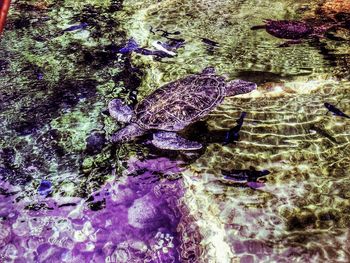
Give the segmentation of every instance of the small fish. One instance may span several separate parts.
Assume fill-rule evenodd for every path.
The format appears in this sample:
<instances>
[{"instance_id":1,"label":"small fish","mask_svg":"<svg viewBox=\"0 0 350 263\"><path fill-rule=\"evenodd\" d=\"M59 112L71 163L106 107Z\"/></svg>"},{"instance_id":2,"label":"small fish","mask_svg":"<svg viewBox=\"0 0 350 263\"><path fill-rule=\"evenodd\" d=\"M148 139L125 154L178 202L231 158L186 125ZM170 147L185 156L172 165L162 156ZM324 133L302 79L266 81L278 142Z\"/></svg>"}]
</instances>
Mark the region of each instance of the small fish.
<instances>
[{"instance_id":1,"label":"small fish","mask_svg":"<svg viewBox=\"0 0 350 263\"><path fill-rule=\"evenodd\" d=\"M162 33L161 36L166 38L171 35L178 35L182 33L179 31L169 32L165 30L159 29L155 29L154 31L152 26L150 29L150 31L151 33L156 34L157 32L161 32Z\"/></svg>"},{"instance_id":2,"label":"small fish","mask_svg":"<svg viewBox=\"0 0 350 263\"><path fill-rule=\"evenodd\" d=\"M338 143L334 137L329 134L324 130L319 127L315 126L317 125L312 125L311 128L311 130L313 130L323 136L327 138L331 141L335 143Z\"/></svg>"},{"instance_id":3,"label":"small fish","mask_svg":"<svg viewBox=\"0 0 350 263\"><path fill-rule=\"evenodd\" d=\"M335 106L331 104L326 102L325 104L324 102L324 105L329 111L333 113L333 115L342 117L349 118L350 120L350 116L346 114L339 109L335 107Z\"/></svg>"},{"instance_id":4,"label":"small fish","mask_svg":"<svg viewBox=\"0 0 350 263\"><path fill-rule=\"evenodd\" d=\"M184 46L185 42L185 40L183 39L169 39L167 42L155 41L164 48L168 50L175 50Z\"/></svg>"},{"instance_id":5,"label":"small fish","mask_svg":"<svg viewBox=\"0 0 350 263\"><path fill-rule=\"evenodd\" d=\"M258 178L259 178L267 175L271 173L267 170L257 171L251 168L252 169L242 170L238 170L234 169L229 171L223 170L222 169L222 174L229 179L231 179L235 181L239 181L256 182Z\"/></svg>"},{"instance_id":6,"label":"small fish","mask_svg":"<svg viewBox=\"0 0 350 263\"><path fill-rule=\"evenodd\" d=\"M156 41L151 44L159 51L163 51L162 52L166 53L171 56L176 56L176 53L173 52L166 48L168 47L163 43L159 41Z\"/></svg>"},{"instance_id":7,"label":"small fish","mask_svg":"<svg viewBox=\"0 0 350 263\"><path fill-rule=\"evenodd\" d=\"M158 44L154 44L157 46L155 47L160 49L158 50L150 50L145 48L141 48L137 42L132 38L131 38L123 48L119 49L119 53L125 54L129 53L134 52L144 55L150 55L162 58L167 57L172 57L176 55L177 54L173 52L165 49L165 48Z\"/></svg>"},{"instance_id":8,"label":"small fish","mask_svg":"<svg viewBox=\"0 0 350 263\"><path fill-rule=\"evenodd\" d=\"M233 128L229 130L226 134L225 140L224 141L224 145L228 144L232 142L233 143L237 142L239 139L239 132L243 124L244 119L247 113L243 111L240 117L236 122L237 122L237 125Z\"/></svg>"},{"instance_id":9,"label":"small fish","mask_svg":"<svg viewBox=\"0 0 350 263\"><path fill-rule=\"evenodd\" d=\"M203 43L208 45L212 47L219 47L219 43L216 42L212 40L205 38L201 38L201 39Z\"/></svg>"},{"instance_id":10,"label":"small fish","mask_svg":"<svg viewBox=\"0 0 350 263\"><path fill-rule=\"evenodd\" d=\"M38 189L38 193L42 196L46 196L45 197L51 193L52 192L52 188L50 187L52 187L51 182L46 180L42 180L40 184Z\"/></svg>"},{"instance_id":11,"label":"small fish","mask_svg":"<svg viewBox=\"0 0 350 263\"><path fill-rule=\"evenodd\" d=\"M84 29L88 26L88 24L84 22L85 23L83 23L76 25L71 26L63 30L63 32L69 32L77 30Z\"/></svg>"},{"instance_id":12,"label":"small fish","mask_svg":"<svg viewBox=\"0 0 350 263\"><path fill-rule=\"evenodd\" d=\"M267 170L256 171L255 169L251 168L252 169L244 170L232 170L228 171L224 170L221 171L224 176L225 180L226 179L232 180L236 182L246 183L259 182L258 179L267 175L271 173Z\"/></svg>"},{"instance_id":13,"label":"small fish","mask_svg":"<svg viewBox=\"0 0 350 263\"><path fill-rule=\"evenodd\" d=\"M119 53L126 54L136 50L140 48L136 41L132 38L130 39L129 39L125 46L123 48L119 49Z\"/></svg>"}]
</instances>

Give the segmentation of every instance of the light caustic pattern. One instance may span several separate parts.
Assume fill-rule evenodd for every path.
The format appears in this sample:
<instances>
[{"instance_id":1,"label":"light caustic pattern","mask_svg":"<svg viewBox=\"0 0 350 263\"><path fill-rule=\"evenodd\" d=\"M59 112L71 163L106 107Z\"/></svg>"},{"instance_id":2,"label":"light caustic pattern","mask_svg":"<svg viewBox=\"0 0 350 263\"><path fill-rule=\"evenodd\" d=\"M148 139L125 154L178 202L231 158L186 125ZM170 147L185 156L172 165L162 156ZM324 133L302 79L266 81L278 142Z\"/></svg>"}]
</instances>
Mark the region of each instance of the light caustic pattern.
<instances>
[{"instance_id":1,"label":"light caustic pattern","mask_svg":"<svg viewBox=\"0 0 350 263\"><path fill-rule=\"evenodd\" d=\"M96 262L260 262L348 262L350 258L349 226L350 120L327 113L324 102L330 102L350 115L349 78L349 48L347 42L328 39L321 40L319 45L309 41L287 48L276 48L283 40L275 38L264 31L251 31L251 27L262 23L263 19L297 19L314 16L317 8L322 4L317 1L261 0L249 1L161 0L92 1L41 1L40 12L29 4L16 1L9 19L9 27L2 40L1 76L4 93L0 95L2 127L0 174L8 181L0 184L0 262L85 262L88 258ZM115 155L101 134L110 134L120 126L103 113L109 100L118 96L125 96L122 85L137 83L134 73L138 67L144 71L138 93L139 100L163 84L200 71L207 66L214 66L219 74L225 74L229 79L240 78L258 82L258 89L252 93L224 100L206 119L209 131L226 131L234 126L242 111L247 112L237 145L207 144L204 153L187 166L171 158L144 158L150 150L141 144L130 143L121 147ZM178 36L186 41L184 47L176 50L178 56L158 60L153 57L131 54L129 72L116 49L132 37L143 47L153 49L154 40L166 41L160 33L152 34L150 28L181 32ZM257 189L238 187L222 177L221 170L245 169L270 170L264 186ZM37 193L38 185L43 178L52 182L52 195L45 198ZM62 34L62 29L78 23L87 18L88 28ZM325 1L323 7L329 14L347 1L338 1L334 8L331 1ZM217 42L219 47L209 48L200 38L206 38ZM35 19L21 15L27 7L33 11L24 12ZM348 32L344 30L339 33L346 39ZM124 164L132 156L138 158ZM35 23L26 29L26 22Z\"/></svg>"},{"instance_id":2,"label":"light caustic pattern","mask_svg":"<svg viewBox=\"0 0 350 263\"><path fill-rule=\"evenodd\" d=\"M241 111L246 111L247 115L238 144L225 146L214 144L208 147L207 152L192 165L195 180L186 176L188 185L194 184L188 194L189 206L196 207L201 215L201 219L211 227L207 219L213 220L213 225L223 230L221 239L225 241L231 249L232 256L247 260L255 259L259 262L283 261L284 259L320 262L336 258L341 262L347 262L349 250L344 241L348 239L349 215L348 188L350 167L349 162L350 124L348 120L328 114L323 105L324 101L341 101L341 107L349 112L349 97L337 96L348 92L350 87L349 83L337 83L331 88L317 90L312 94L278 98L234 99L228 100L212 114L208 123L212 129L226 129L234 124ZM270 173L265 187L253 190L249 188L235 188L222 178L221 169L248 169L252 166L258 170L268 169ZM203 211L199 202L205 202L206 209ZM207 232L209 240L214 234Z\"/></svg>"},{"instance_id":3,"label":"light caustic pattern","mask_svg":"<svg viewBox=\"0 0 350 263\"><path fill-rule=\"evenodd\" d=\"M246 77L262 83L257 91L240 98L227 99L209 117L207 122L210 130L226 130L236 125L235 121L243 110L247 113L238 144L224 146L217 144L209 145L204 155L194 162L183 175L186 188L185 201L200 227L202 253L200 257L204 262L288 262L292 261L319 262L334 260L345 262L349 260L349 215L348 188L350 169L349 160L350 120L327 113L324 102L332 103L346 112L350 112L349 82L335 80L334 76L348 77L348 68L345 64L350 50L342 43L326 40L336 59L343 56L332 65L310 42L288 48L276 48L283 40L272 37L264 31L252 32L249 27L263 23L262 19L300 19L303 15L311 17L318 6L317 0L307 4L296 1L185 1L125 1L126 14L134 18L126 22L129 35L147 46L160 37L149 32L150 27L164 29L170 32L179 31L188 44L179 50L176 59L166 59L161 63L149 58L134 56L135 62L148 67L148 72L142 85L141 98L160 85L172 80L200 70L206 66L215 66L220 73L225 73L231 78ZM263 189L236 188L222 178L221 169L249 169L251 166L259 170L268 169L270 173ZM221 45L209 54L200 40L201 36L213 40Z\"/></svg>"}]
</instances>

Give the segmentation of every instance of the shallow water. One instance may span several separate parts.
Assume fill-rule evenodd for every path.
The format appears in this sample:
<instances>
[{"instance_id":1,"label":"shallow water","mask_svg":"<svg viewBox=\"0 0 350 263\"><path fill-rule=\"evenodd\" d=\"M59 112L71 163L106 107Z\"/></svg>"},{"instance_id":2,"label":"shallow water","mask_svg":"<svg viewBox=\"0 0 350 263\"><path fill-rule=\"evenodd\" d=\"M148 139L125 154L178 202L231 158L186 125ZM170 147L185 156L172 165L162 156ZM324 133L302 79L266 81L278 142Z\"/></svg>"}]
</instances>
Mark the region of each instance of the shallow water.
<instances>
[{"instance_id":1,"label":"shallow water","mask_svg":"<svg viewBox=\"0 0 350 263\"><path fill-rule=\"evenodd\" d=\"M330 103L350 115L349 47L350 31L345 28L334 30L327 38L309 39L289 47L277 47L285 41L269 34L264 30L251 30L251 26L262 25L264 18L295 20L332 17L339 12L350 13L350 3L346 1L266 1L142 0L26 1L13 1L6 28L0 43L0 121L0 262L275 262L350 262L349 232L350 120L327 112L324 102ZM208 66L215 67L217 73L229 79L240 78L258 83L257 90L240 96L227 98L206 117L185 130L181 135L203 143L203 149L191 152L158 150L149 144L150 137L118 145L110 143L111 134L124 126L109 117L107 106L110 100L117 97L133 105L164 84L201 71ZM167 42L167 37L184 40L184 46L172 51L177 55L163 58L131 52L125 55L118 51L132 38L144 49L156 51L156 41ZM235 181L224 177L221 170L268 170L269 174L258 182ZM247 113L236 143L224 143L226 132L233 127L243 111Z\"/></svg>"}]
</instances>

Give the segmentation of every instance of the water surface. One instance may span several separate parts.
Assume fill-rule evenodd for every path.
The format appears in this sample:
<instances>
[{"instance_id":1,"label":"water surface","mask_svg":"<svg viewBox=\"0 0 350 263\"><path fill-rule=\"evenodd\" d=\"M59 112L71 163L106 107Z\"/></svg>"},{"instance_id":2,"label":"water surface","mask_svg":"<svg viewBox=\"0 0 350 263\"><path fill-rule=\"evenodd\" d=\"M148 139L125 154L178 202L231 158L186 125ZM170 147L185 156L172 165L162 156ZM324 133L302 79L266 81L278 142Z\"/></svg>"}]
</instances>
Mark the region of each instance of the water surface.
<instances>
[{"instance_id":1,"label":"water surface","mask_svg":"<svg viewBox=\"0 0 350 263\"><path fill-rule=\"evenodd\" d=\"M324 103L328 102L350 115L349 78L349 30L341 29L331 33L345 40L324 39L307 41L284 48L278 47L284 40L273 37L264 30L253 31L250 27L262 24L264 19L304 19L318 17L321 9L324 16L331 16L338 12L350 13L349 1L233 1L176 0L74 1L13 1L6 30L0 42L0 76L1 80L0 107L0 201L0 257L3 262L266 262L349 262L349 219L350 120L327 113ZM108 115L107 103L116 96L133 105L162 85L188 75L200 72L210 65L229 79L240 78L256 82L259 88L252 93L226 99L208 117L185 132L187 137L202 140L205 149L192 153L163 151L151 147L146 140L114 145L109 142L111 134L123 126ZM155 50L155 41L167 42L164 32L177 33L168 37L185 40L184 46L176 50L176 56L165 58L136 54L120 54L119 50L132 38L144 49ZM225 179L221 170L239 170L250 169L270 171L261 187L255 187ZM247 112L238 142L226 144L216 138L234 126L242 111ZM204 43L203 38L216 42L215 47Z\"/></svg>"}]
</instances>

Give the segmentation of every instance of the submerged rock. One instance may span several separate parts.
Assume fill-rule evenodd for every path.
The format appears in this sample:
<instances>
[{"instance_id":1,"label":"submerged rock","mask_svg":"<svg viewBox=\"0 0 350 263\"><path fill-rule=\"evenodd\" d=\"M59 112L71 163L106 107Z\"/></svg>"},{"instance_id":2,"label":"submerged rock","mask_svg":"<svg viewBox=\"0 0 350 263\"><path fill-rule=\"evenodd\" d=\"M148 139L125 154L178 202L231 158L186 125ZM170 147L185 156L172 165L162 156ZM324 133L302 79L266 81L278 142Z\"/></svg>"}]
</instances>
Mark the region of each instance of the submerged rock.
<instances>
[{"instance_id":1,"label":"submerged rock","mask_svg":"<svg viewBox=\"0 0 350 263\"><path fill-rule=\"evenodd\" d=\"M104 134L103 133L93 132L86 140L86 151L89 155L93 155L97 154L101 152L106 142L106 139Z\"/></svg>"},{"instance_id":2,"label":"submerged rock","mask_svg":"<svg viewBox=\"0 0 350 263\"><path fill-rule=\"evenodd\" d=\"M157 217L158 213L156 208L150 199L146 196L135 200L132 205L128 210L128 223L132 226L139 229L156 227L158 226L153 224L157 221Z\"/></svg>"}]
</instances>

